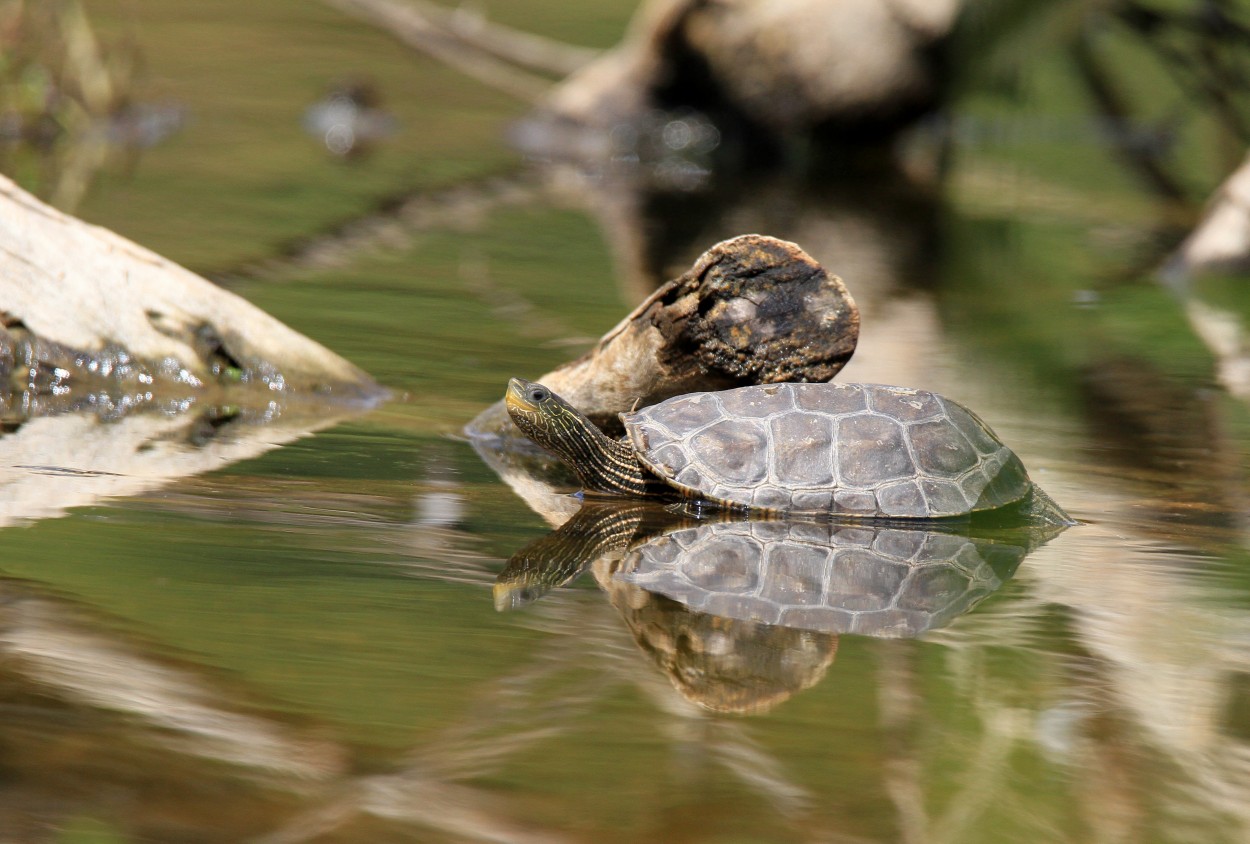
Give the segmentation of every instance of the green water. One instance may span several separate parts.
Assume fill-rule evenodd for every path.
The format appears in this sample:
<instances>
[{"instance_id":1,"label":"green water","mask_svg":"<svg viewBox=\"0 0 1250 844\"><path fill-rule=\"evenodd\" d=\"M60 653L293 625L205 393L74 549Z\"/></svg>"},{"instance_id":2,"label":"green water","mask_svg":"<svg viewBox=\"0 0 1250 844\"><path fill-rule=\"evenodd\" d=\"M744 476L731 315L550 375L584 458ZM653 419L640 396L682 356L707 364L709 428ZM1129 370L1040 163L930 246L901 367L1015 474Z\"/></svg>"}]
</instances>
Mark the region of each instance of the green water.
<instances>
[{"instance_id":1,"label":"green water","mask_svg":"<svg viewBox=\"0 0 1250 844\"><path fill-rule=\"evenodd\" d=\"M131 164L105 167L78 212L203 273L227 273L230 288L368 370L396 396L377 410L341 421L293 419L288 434L227 428L194 469L175 469L197 449L158 437L149 477L123 487L75 476L57 478L6 451L0 610L0 840L18 842L457 841L960 842L1236 842L1250 837L1250 589L1246 477L1250 411L1225 376L1236 360L1202 339L1213 324L1244 334L1250 303L1238 282L1207 282L1182 301L1135 268L1171 212L1140 191L1096 140L959 143L942 197L878 184L817 186L789 176L718 186L710 199L670 199L671 215L636 220L652 240L641 258L619 235L620 190L570 190L524 168L501 136L525 108L314 2L88 2L101 33L133 33L148 57L142 96L176 98L192 115L184 129ZM533 377L578 354L619 319L654 279L672 276L715 241L751 230L794 240L845 281L863 309L861 347L844 377L932 388L972 406L1021 456L1036 481L1082 522L1029 555L1003 586L949 626L912 640L841 636L832 661L764 713L721 715L683 695L641 641L629 604L587 575L520 611L495 612L491 587L510 556L550 527L482 461L459 432L515 375ZM300 114L338 78L372 76L400 128L364 160L338 162L300 129ZM333 266L230 273L402 197L425 196L437 210L458 188L472 200L345 253ZM529 2L484 4L496 18L595 46L613 43L633 4ZM970 99L967 116L1008 125L1080 124L1082 106L1058 66L1044 63L1024 100ZM1185 168L1197 191L1215 184L1221 164L1204 158ZM72 469L111 471L103 450L65 459Z\"/></svg>"}]
</instances>

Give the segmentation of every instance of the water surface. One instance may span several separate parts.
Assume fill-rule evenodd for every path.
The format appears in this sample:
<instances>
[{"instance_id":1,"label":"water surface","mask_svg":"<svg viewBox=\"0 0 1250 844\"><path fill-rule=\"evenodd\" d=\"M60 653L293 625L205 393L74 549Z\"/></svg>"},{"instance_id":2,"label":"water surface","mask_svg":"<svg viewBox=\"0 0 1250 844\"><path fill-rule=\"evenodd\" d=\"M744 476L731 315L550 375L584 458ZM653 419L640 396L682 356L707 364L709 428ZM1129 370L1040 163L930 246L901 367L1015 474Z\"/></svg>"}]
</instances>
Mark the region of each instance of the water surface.
<instances>
[{"instance_id":1,"label":"water surface","mask_svg":"<svg viewBox=\"0 0 1250 844\"><path fill-rule=\"evenodd\" d=\"M1237 285L1212 282L1178 293L1131 269L1163 213L1118 173L1099 144L1076 144L1065 162L1045 143L960 145L946 194L878 181L811 186L802 177L764 175L690 194L580 183L523 168L499 137L519 107L461 81L470 99L440 96L423 59L372 60L386 40L298 3L263 25L293 56L278 105L214 86L217 72L242 86L242 70L181 49L172 3L144 15L157 78L200 118L124 176L108 170L82 212L202 271L232 270L365 211L375 199L419 196L432 210L313 267L283 263L228 275L231 288L370 371L396 395L376 411L337 422L327 410L288 414L288 428L228 424L191 432L158 417L34 419L0 438L5 556L0 569L0 824L10 841L689 841L758 842L1243 841L1250 833L1250 592L1247 570L1247 396L1235 388L1248 302ZM720 239L750 230L794 240L845 281L863 310L861 345L844 378L932 388L974 408L1021 456L1034 478L1082 523L1033 551L967 613L916 638L774 639L774 653L816 653L804 680L750 714L722 714L680 685L647 642L675 612L591 572L518 611L496 612L491 588L510 556L551 528L464 440L460 429L516 375L532 378L582 351L653 286ZM323 41L294 38L290 25L338 44L348 66L378 74L404 128L374 159L336 163L301 132L298 115L341 71L317 66ZM57 464L30 460L35 439L84 444L99 435L99 447L70 450ZM239 16L195 36L229 38L254 4L239 4ZM124 4L98 3L101 20L121 26ZM219 148L231 126L255 134L237 148ZM985 108L978 119L1025 119Z\"/></svg>"}]
</instances>

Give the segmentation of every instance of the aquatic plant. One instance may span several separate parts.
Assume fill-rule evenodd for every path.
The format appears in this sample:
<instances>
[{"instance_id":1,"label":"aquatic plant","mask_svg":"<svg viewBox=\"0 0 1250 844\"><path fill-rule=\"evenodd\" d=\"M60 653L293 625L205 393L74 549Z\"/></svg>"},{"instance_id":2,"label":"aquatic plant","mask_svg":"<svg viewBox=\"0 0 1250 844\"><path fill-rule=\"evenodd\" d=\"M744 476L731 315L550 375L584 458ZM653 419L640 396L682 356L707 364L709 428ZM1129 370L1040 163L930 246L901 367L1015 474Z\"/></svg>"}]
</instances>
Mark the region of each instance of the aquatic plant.
<instances>
[{"instance_id":1,"label":"aquatic plant","mask_svg":"<svg viewBox=\"0 0 1250 844\"><path fill-rule=\"evenodd\" d=\"M154 109L137 105L131 97L143 63L139 44L126 36L107 42L97 34L79 0L8 0L0 4L0 168L64 210L72 210L79 204L95 177L117 149L129 151L149 145L175 129L181 122L180 109Z\"/></svg>"}]
</instances>

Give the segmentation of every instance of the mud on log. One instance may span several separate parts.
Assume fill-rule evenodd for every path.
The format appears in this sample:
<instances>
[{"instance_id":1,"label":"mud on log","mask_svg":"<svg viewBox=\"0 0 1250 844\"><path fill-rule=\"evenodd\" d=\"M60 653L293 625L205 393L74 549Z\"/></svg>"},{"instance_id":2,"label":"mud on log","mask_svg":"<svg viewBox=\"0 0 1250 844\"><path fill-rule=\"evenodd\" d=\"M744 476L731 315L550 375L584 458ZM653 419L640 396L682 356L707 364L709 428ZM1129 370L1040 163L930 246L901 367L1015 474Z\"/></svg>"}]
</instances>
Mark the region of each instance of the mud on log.
<instances>
[{"instance_id":1,"label":"mud on log","mask_svg":"<svg viewBox=\"0 0 1250 844\"><path fill-rule=\"evenodd\" d=\"M112 232L82 222L40 202L7 179L0 176L0 374L0 410L12 394L23 394L48 410L66 407L66 394L99 390L151 398L153 394L201 395L218 387L254 386L265 399L304 395L355 402L376 400L384 392L365 372L235 295Z\"/></svg>"}]
</instances>

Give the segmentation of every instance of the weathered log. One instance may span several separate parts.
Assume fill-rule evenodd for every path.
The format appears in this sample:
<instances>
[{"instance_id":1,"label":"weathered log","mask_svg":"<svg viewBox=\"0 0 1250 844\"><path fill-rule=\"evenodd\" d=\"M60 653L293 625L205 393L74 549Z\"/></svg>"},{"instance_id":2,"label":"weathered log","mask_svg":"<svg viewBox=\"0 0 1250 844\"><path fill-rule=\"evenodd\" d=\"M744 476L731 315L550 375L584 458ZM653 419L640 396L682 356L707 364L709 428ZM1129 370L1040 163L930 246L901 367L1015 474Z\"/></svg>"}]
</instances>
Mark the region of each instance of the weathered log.
<instances>
[{"instance_id":1,"label":"weathered log","mask_svg":"<svg viewBox=\"0 0 1250 844\"><path fill-rule=\"evenodd\" d=\"M795 244L760 235L743 235L713 246L682 276L662 286L608 333L585 356L538 378L606 429L619 427L617 414L695 390L715 390L760 383L830 380L854 353L858 336L859 312L841 280L829 273ZM501 401L480 415L468 426L471 436L513 431Z\"/></svg>"},{"instance_id":2,"label":"weathered log","mask_svg":"<svg viewBox=\"0 0 1250 844\"><path fill-rule=\"evenodd\" d=\"M258 386L264 396L309 394L346 401L373 401L385 393L365 372L235 295L112 232L82 222L40 202L7 179L0 177L0 371L0 393L73 390L78 383L96 390L103 382L121 390L145 395L167 389L191 396L222 386Z\"/></svg>"}]
</instances>

